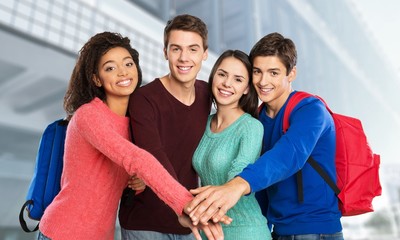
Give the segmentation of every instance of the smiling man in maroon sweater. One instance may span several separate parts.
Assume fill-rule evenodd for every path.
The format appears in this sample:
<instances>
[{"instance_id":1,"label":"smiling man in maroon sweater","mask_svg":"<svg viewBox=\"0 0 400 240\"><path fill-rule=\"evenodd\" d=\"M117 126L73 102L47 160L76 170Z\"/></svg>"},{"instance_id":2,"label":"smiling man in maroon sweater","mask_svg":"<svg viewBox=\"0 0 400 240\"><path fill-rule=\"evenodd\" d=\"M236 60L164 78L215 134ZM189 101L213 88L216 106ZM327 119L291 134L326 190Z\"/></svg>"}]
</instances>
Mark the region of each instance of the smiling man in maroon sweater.
<instances>
[{"instance_id":1,"label":"smiling man in maroon sweater","mask_svg":"<svg viewBox=\"0 0 400 240\"><path fill-rule=\"evenodd\" d=\"M199 18L189 15L179 15L168 22L164 30L164 54L169 66L170 72L164 76L155 80L139 89L131 96L129 109L135 144L153 154L169 172L173 176L188 189L198 188L198 180L197 175L192 166L192 156L203 134L211 106L211 99L208 92L207 83L196 79L203 62L208 57L207 34L207 27ZM179 223L175 213L164 203L160 200L150 188L146 188L143 192L138 194L129 203L123 196L120 207L119 219L122 230L122 239L170 239L176 237L180 239L194 239L190 229L182 227Z\"/></svg>"}]
</instances>

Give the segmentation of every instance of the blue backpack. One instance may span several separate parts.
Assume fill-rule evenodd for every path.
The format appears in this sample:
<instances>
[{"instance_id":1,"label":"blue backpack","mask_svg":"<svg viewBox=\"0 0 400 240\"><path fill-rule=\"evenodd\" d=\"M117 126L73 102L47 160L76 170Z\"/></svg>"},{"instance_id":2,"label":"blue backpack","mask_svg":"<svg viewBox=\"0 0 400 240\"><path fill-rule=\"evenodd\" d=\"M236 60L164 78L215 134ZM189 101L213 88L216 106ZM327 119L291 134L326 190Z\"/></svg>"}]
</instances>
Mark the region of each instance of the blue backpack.
<instances>
[{"instance_id":1,"label":"blue backpack","mask_svg":"<svg viewBox=\"0 0 400 240\"><path fill-rule=\"evenodd\" d=\"M60 190L60 183L63 166L63 159L65 138L68 122L67 120L59 119L47 126L41 138L36 159L36 164L34 172L26 198L26 202L22 206L19 217L20 225L25 232L32 232L38 230L38 224L35 229L31 230L28 228L24 217L24 211L26 208L29 218L39 221L41 218L46 208L53 200Z\"/></svg>"}]
</instances>

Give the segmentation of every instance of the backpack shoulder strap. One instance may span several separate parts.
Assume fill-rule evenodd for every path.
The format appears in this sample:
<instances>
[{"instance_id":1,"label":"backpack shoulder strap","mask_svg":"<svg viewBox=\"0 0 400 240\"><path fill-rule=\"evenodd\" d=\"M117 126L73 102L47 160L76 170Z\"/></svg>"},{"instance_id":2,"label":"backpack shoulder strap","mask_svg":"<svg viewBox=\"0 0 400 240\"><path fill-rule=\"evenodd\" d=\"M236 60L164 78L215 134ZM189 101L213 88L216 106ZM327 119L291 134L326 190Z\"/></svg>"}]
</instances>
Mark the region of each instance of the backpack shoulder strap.
<instances>
[{"instance_id":1,"label":"backpack shoulder strap","mask_svg":"<svg viewBox=\"0 0 400 240\"><path fill-rule=\"evenodd\" d=\"M292 95L289 99L284 112L283 123L283 131L285 134L289 127L289 119L290 115L293 110L297 105L299 102L308 97L315 96L311 94L306 92L300 91L298 91Z\"/></svg>"},{"instance_id":2,"label":"backpack shoulder strap","mask_svg":"<svg viewBox=\"0 0 400 240\"><path fill-rule=\"evenodd\" d=\"M289 119L290 115L293 110L297 105L297 104L305 98L309 97L313 95L306 92L298 91L292 95L289 99L284 112L283 121L283 134L284 132L285 134L289 127ZM301 170L299 170L296 174L297 190L298 200L301 204L304 200L303 187L303 183L302 179L303 179Z\"/></svg>"},{"instance_id":3,"label":"backpack shoulder strap","mask_svg":"<svg viewBox=\"0 0 400 240\"><path fill-rule=\"evenodd\" d=\"M336 184L329 176L326 172L320 165L318 162L317 162L310 156L308 160L307 161L318 173L330 187L335 193L337 195L339 195L340 191L340 190Z\"/></svg>"},{"instance_id":4,"label":"backpack shoulder strap","mask_svg":"<svg viewBox=\"0 0 400 240\"><path fill-rule=\"evenodd\" d=\"M317 98L321 100L324 104L328 111L332 114L332 112L329 108L325 101L321 97L305 92L299 91L295 93L289 100L286 107L284 112L283 123L283 131L285 134L289 127L289 118L291 113L296 106L300 102L304 99L312 96ZM334 182L327 174L317 162L310 156L307 161L318 173L333 190L338 195L340 191L337 186ZM304 199L303 191L302 176L302 172L300 169L296 174L297 188L298 192L298 199L301 204Z\"/></svg>"},{"instance_id":5,"label":"backpack shoulder strap","mask_svg":"<svg viewBox=\"0 0 400 240\"><path fill-rule=\"evenodd\" d=\"M259 106L258 109L258 113L260 114L265 104L263 101Z\"/></svg>"}]
</instances>

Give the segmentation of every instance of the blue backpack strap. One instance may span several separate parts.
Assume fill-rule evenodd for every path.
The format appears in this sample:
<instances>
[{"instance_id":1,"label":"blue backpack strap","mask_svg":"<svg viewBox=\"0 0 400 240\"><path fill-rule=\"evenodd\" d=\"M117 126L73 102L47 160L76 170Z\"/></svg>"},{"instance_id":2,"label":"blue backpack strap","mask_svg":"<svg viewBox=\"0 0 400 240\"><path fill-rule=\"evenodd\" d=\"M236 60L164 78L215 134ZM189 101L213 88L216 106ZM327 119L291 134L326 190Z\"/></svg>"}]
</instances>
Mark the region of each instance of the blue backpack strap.
<instances>
[{"instance_id":1,"label":"blue backpack strap","mask_svg":"<svg viewBox=\"0 0 400 240\"><path fill-rule=\"evenodd\" d=\"M66 133L67 123L63 120L59 120L56 125L55 132L52 145L51 153L51 157L49 165L49 173L47 179L44 193L43 202L44 209L51 203L60 190L62 170L63 168L63 161L64 149Z\"/></svg>"},{"instance_id":2,"label":"blue backpack strap","mask_svg":"<svg viewBox=\"0 0 400 240\"><path fill-rule=\"evenodd\" d=\"M60 190L60 183L63 164L64 143L68 121L63 119L60 119L48 125L44 131L41 138L37 155L36 160L35 172L30 185L27 195L26 200L21 209L19 216L20 225L25 232L33 232L38 230L38 226L32 230L29 229L24 218L24 210L27 210L29 218L39 221L43 214L45 209L51 202Z\"/></svg>"}]
</instances>

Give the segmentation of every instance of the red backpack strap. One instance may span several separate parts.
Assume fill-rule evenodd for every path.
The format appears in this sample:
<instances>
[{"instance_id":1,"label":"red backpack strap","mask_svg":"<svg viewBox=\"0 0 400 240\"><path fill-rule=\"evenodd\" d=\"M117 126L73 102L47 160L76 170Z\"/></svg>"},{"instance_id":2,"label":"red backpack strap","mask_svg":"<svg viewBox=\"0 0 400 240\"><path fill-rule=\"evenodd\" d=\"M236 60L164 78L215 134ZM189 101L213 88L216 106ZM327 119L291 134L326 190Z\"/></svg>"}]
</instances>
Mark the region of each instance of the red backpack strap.
<instances>
[{"instance_id":1,"label":"red backpack strap","mask_svg":"<svg viewBox=\"0 0 400 240\"><path fill-rule=\"evenodd\" d=\"M263 102L259 105L258 110L259 115L260 114L262 110L262 109L265 105L265 103Z\"/></svg>"},{"instance_id":2,"label":"red backpack strap","mask_svg":"<svg viewBox=\"0 0 400 240\"><path fill-rule=\"evenodd\" d=\"M283 131L285 134L289 127L289 117L291 113L298 103L305 98L313 96L321 100L324 104L329 112L332 114L332 112L326 103L321 97L305 92L297 91L299 92L294 93L292 97L289 100L285 109L283 120ZM316 161L310 156L307 161L319 174L327 183L334 191L338 195L340 191L335 183ZM304 199L303 190L302 171L300 170L296 173L297 189L298 199L301 204Z\"/></svg>"},{"instance_id":3,"label":"red backpack strap","mask_svg":"<svg viewBox=\"0 0 400 240\"><path fill-rule=\"evenodd\" d=\"M291 113L298 103L303 100L303 99L314 95L311 94L306 92L298 91L297 91L290 97L284 112L283 121L283 134L284 132L285 134L289 127L289 118Z\"/></svg>"}]
</instances>

